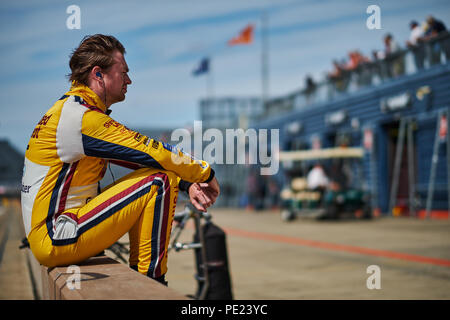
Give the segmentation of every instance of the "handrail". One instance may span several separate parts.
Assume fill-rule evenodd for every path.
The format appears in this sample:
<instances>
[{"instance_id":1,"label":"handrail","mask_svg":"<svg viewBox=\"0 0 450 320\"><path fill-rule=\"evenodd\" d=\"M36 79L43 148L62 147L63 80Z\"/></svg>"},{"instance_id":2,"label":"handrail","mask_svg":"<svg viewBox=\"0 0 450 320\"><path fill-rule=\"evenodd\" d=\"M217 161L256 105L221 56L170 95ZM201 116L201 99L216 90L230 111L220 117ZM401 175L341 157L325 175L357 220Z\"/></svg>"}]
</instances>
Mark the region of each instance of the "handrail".
<instances>
[{"instance_id":1,"label":"handrail","mask_svg":"<svg viewBox=\"0 0 450 320\"><path fill-rule=\"evenodd\" d=\"M264 106L265 112L261 115L259 120L263 120L272 115L290 111L306 109L316 103L332 101L343 94L354 92L364 87L370 87L402 76L408 74L413 74L438 64L445 64L449 63L450 57L450 32L443 32L443 33L426 41L422 41L417 45L408 47L397 51L381 59L373 60L361 63L352 70L342 69L342 74L338 77L331 78L327 76L323 79L319 81L311 88L303 88L295 91L290 94L269 99ZM419 53L422 60L422 67L416 65L415 58Z\"/></svg>"}]
</instances>

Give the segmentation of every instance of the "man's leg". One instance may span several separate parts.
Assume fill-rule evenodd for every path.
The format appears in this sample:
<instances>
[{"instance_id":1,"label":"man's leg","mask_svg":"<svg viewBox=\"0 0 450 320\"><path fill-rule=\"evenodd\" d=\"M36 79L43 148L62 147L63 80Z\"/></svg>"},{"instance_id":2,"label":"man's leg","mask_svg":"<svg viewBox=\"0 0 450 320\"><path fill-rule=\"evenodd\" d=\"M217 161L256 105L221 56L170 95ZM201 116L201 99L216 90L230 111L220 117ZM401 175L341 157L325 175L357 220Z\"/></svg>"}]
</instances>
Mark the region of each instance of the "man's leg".
<instances>
[{"instance_id":1,"label":"man's leg","mask_svg":"<svg viewBox=\"0 0 450 320\"><path fill-rule=\"evenodd\" d=\"M123 177L80 209L64 212L56 221L55 229L58 236L51 239L51 253L41 263L48 266L76 264L102 251L110 246L131 229L133 230L130 235L131 259L138 255L140 268L145 265L149 265L146 273L153 277L158 277L167 271L167 249L178 190L178 179L176 175L170 172L151 169L140 169ZM138 238L134 237L138 230L143 230ZM144 223L150 225L140 226Z\"/></svg>"},{"instance_id":2,"label":"man's leg","mask_svg":"<svg viewBox=\"0 0 450 320\"><path fill-rule=\"evenodd\" d=\"M153 196L136 222L129 232L130 248L130 254L129 263L132 268L143 274L158 280L164 283L164 276L167 271L167 253L178 194L178 182L176 176L172 183L169 176L169 183L165 183L164 187L158 188L157 193Z\"/></svg>"}]
</instances>

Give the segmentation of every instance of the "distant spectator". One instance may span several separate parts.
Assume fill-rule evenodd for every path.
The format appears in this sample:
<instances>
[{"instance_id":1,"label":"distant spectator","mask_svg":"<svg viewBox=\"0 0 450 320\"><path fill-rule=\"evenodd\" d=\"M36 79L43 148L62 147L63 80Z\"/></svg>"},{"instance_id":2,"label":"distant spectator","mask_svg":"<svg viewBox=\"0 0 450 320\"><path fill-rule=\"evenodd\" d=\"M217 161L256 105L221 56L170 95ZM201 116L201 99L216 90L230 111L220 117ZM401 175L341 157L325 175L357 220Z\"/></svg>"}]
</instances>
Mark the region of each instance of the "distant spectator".
<instances>
[{"instance_id":1,"label":"distant spectator","mask_svg":"<svg viewBox=\"0 0 450 320\"><path fill-rule=\"evenodd\" d=\"M264 209L264 202L266 195L266 182L264 177L259 174L257 168L251 168L247 180L247 190L249 203L248 204L248 209L253 210L260 210Z\"/></svg>"},{"instance_id":2,"label":"distant spectator","mask_svg":"<svg viewBox=\"0 0 450 320\"><path fill-rule=\"evenodd\" d=\"M428 29L426 35L427 36L435 37L446 31L447 31L445 24L443 22L436 19L433 16L429 15L426 20L426 21L428 25Z\"/></svg>"},{"instance_id":3,"label":"distant spectator","mask_svg":"<svg viewBox=\"0 0 450 320\"><path fill-rule=\"evenodd\" d=\"M410 29L411 31L410 36L407 42L408 47L409 46L417 46L423 39L425 34L424 29L417 21L414 20L410 22Z\"/></svg>"},{"instance_id":4,"label":"distant spectator","mask_svg":"<svg viewBox=\"0 0 450 320\"><path fill-rule=\"evenodd\" d=\"M353 72L356 76L356 81L359 87L360 86L366 85L370 84L372 75L367 63L370 62L370 59L366 57L357 50L349 52L349 60L346 65L346 69Z\"/></svg>"},{"instance_id":5,"label":"distant spectator","mask_svg":"<svg viewBox=\"0 0 450 320\"><path fill-rule=\"evenodd\" d=\"M385 50L386 56L397 52L401 49L399 45L393 38L392 34L389 33L385 35L384 40Z\"/></svg>"},{"instance_id":6,"label":"distant spectator","mask_svg":"<svg viewBox=\"0 0 450 320\"><path fill-rule=\"evenodd\" d=\"M441 52L445 52L444 53L448 62L450 59L450 42L449 38L434 42L433 39L443 36L448 33L445 25L443 22L436 19L431 15L426 18L426 25L427 29L425 33L425 40L430 41L428 48L429 60L431 65L437 64L441 62Z\"/></svg>"},{"instance_id":7,"label":"distant spectator","mask_svg":"<svg viewBox=\"0 0 450 320\"><path fill-rule=\"evenodd\" d=\"M389 75L396 77L404 74L405 70L405 65L404 56L401 52L401 48L398 43L394 40L392 35L388 33L384 36L385 54L386 55L385 59L387 63Z\"/></svg>"},{"instance_id":8,"label":"distant spectator","mask_svg":"<svg viewBox=\"0 0 450 320\"><path fill-rule=\"evenodd\" d=\"M303 92L304 92L306 99L308 105L314 97L317 85L316 84L313 79L310 75L307 75L305 79L305 87Z\"/></svg>"},{"instance_id":9,"label":"distant spectator","mask_svg":"<svg viewBox=\"0 0 450 320\"><path fill-rule=\"evenodd\" d=\"M254 170L250 170L250 171L247 178L247 186L248 200L248 204L247 209L253 210L255 208L257 200L258 200L258 187L257 174L255 170L253 169Z\"/></svg>"},{"instance_id":10,"label":"distant spectator","mask_svg":"<svg viewBox=\"0 0 450 320\"><path fill-rule=\"evenodd\" d=\"M375 50L371 53L373 54L373 59L378 62L376 65L377 66L376 71L382 81L388 78L392 77L390 65L386 60L386 55L387 57L385 50Z\"/></svg>"},{"instance_id":11,"label":"distant spectator","mask_svg":"<svg viewBox=\"0 0 450 320\"><path fill-rule=\"evenodd\" d=\"M377 75L382 81L387 77L387 73L386 68L383 62L385 55L384 51L378 50L372 50L372 61L374 62L371 66L371 70L373 74L373 75Z\"/></svg>"},{"instance_id":12,"label":"distant spectator","mask_svg":"<svg viewBox=\"0 0 450 320\"><path fill-rule=\"evenodd\" d=\"M332 78L337 78L342 76L343 68L340 63L336 60L333 60L333 67L334 67L333 71L329 73L329 77Z\"/></svg>"},{"instance_id":13,"label":"distant spectator","mask_svg":"<svg viewBox=\"0 0 450 320\"><path fill-rule=\"evenodd\" d=\"M348 73L345 68L345 64L343 63L338 62L337 60L333 60L333 66L334 68L332 72L330 72L328 76L331 83L333 83L335 89L342 92L346 90L348 85Z\"/></svg>"},{"instance_id":14,"label":"distant spectator","mask_svg":"<svg viewBox=\"0 0 450 320\"><path fill-rule=\"evenodd\" d=\"M330 189L334 191L340 191L347 190L350 184L351 178L351 174L348 168L344 163L343 159L333 159L333 161L330 172Z\"/></svg>"},{"instance_id":15,"label":"distant spectator","mask_svg":"<svg viewBox=\"0 0 450 320\"><path fill-rule=\"evenodd\" d=\"M349 60L346 67L349 70L355 70L356 68L364 63L369 62L369 59L363 55L357 50L349 52Z\"/></svg>"},{"instance_id":16,"label":"distant spectator","mask_svg":"<svg viewBox=\"0 0 450 320\"><path fill-rule=\"evenodd\" d=\"M385 56L386 56L384 51L380 50L373 50L372 52L372 56L374 60L381 60L385 58Z\"/></svg>"},{"instance_id":17,"label":"distant spectator","mask_svg":"<svg viewBox=\"0 0 450 320\"><path fill-rule=\"evenodd\" d=\"M316 85L313 79L310 75L307 75L305 79L305 88L307 91L311 91L315 90L316 86Z\"/></svg>"},{"instance_id":18,"label":"distant spectator","mask_svg":"<svg viewBox=\"0 0 450 320\"><path fill-rule=\"evenodd\" d=\"M417 70L421 70L424 68L425 48L422 44L424 39L424 35L425 35L423 27L419 25L418 21L410 21L410 29L411 31L409 39L406 43L407 47L411 49L414 56L415 65Z\"/></svg>"},{"instance_id":19,"label":"distant spectator","mask_svg":"<svg viewBox=\"0 0 450 320\"><path fill-rule=\"evenodd\" d=\"M271 209L277 209L279 205L279 201L280 197L279 198L280 192L280 188L278 182L273 178L269 178L268 184L269 198L269 204Z\"/></svg>"},{"instance_id":20,"label":"distant spectator","mask_svg":"<svg viewBox=\"0 0 450 320\"><path fill-rule=\"evenodd\" d=\"M307 176L307 183L308 189L322 192L327 188L328 184L329 181L321 164L320 163L316 163Z\"/></svg>"},{"instance_id":21,"label":"distant spectator","mask_svg":"<svg viewBox=\"0 0 450 320\"><path fill-rule=\"evenodd\" d=\"M259 174L257 174L257 199L255 207L255 210L263 210L265 207L265 201L267 193L267 177Z\"/></svg>"}]
</instances>

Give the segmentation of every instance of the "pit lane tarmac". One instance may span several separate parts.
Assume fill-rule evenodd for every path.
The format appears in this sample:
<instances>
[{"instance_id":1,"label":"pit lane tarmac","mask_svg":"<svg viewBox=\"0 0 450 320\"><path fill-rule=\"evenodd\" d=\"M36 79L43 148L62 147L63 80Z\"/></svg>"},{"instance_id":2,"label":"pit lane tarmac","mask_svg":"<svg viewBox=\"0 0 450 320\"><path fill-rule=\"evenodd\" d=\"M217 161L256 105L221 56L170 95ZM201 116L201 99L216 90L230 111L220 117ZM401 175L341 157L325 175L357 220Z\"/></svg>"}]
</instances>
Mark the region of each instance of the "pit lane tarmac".
<instances>
[{"instance_id":1,"label":"pit lane tarmac","mask_svg":"<svg viewBox=\"0 0 450 320\"><path fill-rule=\"evenodd\" d=\"M369 220L319 221L312 219L298 219L288 223L281 220L280 213L271 211L258 212L241 210L213 208L210 212L214 223L224 229L227 235L228 255L234 298L258 300L275 299L291 300L354 299L450 299L450 220L422 220L414 218L386 217ZM33 286L30 280L27 250L18 250L24 232L19 209L15 207L12 212L4 210L0 216L0 235L2 251L2 259L0 265L0 288L4 289L0 295L0 299L34 299ZM191 250L169 253L167 278L170 287L186 295L194 295L196 288L194 255ZM373 274L367 272L370 266L379 266L379 289L369 289L367 285ZM193 224L189 223L180 237L180 241L191 242L194 231ZM128 237L124 236L121 241L128 244Z\"/></svg>"},{"instance_id":2,"label":"pit lane tarmac","mask_svg":"<svg viewBox=\"0 0 450 320\"><path fill-rule=\"evenodd\" d=\"M227 235L228 255L234 298L239 299L418 299L450 299L450 220L424 220L400 217L385 217L369 220L320 221L301 218L288 223L281 220L279 212L269 211L260 212L228 209L212 209L213 222L225 230ZM167 276L169 286L185 294L194 294L196 288L194 255L192 251L171 252L169 256L169 270ZM179 240L187 242L191 241L194 229L191 225L186 227ZM375 275L373 266L378 267L379 273Z\"/></svg>"}]
</instances>

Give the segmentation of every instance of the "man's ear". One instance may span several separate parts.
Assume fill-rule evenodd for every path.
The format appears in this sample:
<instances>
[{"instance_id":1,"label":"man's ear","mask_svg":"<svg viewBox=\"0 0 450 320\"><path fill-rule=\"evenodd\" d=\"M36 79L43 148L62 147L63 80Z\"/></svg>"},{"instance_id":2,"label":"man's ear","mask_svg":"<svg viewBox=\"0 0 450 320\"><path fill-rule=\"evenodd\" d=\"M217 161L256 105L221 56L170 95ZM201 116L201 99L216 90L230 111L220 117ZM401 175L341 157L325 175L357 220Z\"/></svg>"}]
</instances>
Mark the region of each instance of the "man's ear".
<instances>
[{"instance_id":1,"label":"man's ear","mask_svg":"<svg viewBox=\"0 0 450 320\"><path fill-rule=\"evenodd\" d=\"M91 71L90 74L91 78L96 80L99 81L103 81L103 74L101 68L98 66L94 66Z\"/></svg>"}]
</instances>

